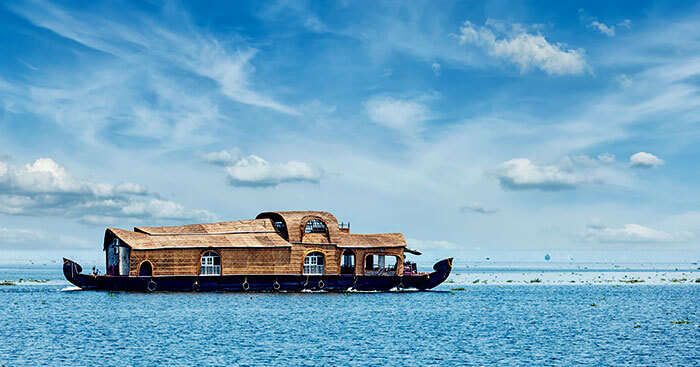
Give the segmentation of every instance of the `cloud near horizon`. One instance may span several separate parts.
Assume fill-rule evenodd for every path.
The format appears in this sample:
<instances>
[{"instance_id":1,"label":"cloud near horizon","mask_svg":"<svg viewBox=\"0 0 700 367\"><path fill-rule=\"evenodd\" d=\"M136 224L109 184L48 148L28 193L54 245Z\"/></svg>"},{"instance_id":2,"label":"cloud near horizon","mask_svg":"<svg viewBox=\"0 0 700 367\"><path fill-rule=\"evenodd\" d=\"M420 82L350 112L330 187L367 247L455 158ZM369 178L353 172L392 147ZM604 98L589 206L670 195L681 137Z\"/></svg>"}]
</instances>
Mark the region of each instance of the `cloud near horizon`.
<instances>
[{"instance_id":1,"label":"cloud near horizon","mask_svg":"<svg viewBox=\"0 0 700 367\"><path fill-rule=\"evenodd\" d=\"M156 194L147 191L143 186L128 181L117 185L91 182L74 177L64 168L49 158L40 158L34 162L17 168L0 160L0 213L11 215L44 216L64 216L78 218L83 222L87 218L101 217L106 218L126 218L189 219L212 219L214 215L204 210L187 210L180 204L162 199Z\"/></svg>"},{"instance_id":2,"label":"cloud near horizon","mask_svg":"<svg viewBox=\"0 0 700 367\"><path fill-rule=\"evenodd\" d=\"M586 231L580 236L587 241L593 241L603 243L656 243L679 242L686 242L694 239L695 235L691 232L686 231L673 234L637 224L626 224L621 227L609 227L600 223L588 224Z\"/></svg>"}]
</instances>

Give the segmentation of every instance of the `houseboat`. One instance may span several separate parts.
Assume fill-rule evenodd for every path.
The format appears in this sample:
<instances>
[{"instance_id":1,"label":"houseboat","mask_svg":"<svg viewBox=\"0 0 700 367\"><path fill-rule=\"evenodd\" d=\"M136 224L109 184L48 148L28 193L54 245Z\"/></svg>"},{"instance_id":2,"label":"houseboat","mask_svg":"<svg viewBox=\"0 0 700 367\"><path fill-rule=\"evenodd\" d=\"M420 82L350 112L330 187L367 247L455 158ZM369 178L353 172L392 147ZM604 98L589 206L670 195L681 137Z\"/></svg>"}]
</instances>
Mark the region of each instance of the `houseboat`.
<instances>
[{"instance_id":1,"label":"houseboat","mask_svg":"<svg viewBox=\"0 0 700 367\"><path fill-rule=\"evenodd\" d=\"M430 273L418 272L415 263L405 261L405 253L421 254L407 247L402 233L364 234L350 233L349 224L340 224L331 213L319 211L262 212L255 219L215 223L162 227L135 227L133 231L114 228L106 229L103 245L106 259L106 274L83 274L81 265L64 257L63 268L65 277L73 284L83 289L141 291L292 291L315 290L338 291L357 290L368 291L412 288L422 290L431 289L443 282L449 276L452 266L452 258L437 262Z\"/></svg>"}]
</instances>

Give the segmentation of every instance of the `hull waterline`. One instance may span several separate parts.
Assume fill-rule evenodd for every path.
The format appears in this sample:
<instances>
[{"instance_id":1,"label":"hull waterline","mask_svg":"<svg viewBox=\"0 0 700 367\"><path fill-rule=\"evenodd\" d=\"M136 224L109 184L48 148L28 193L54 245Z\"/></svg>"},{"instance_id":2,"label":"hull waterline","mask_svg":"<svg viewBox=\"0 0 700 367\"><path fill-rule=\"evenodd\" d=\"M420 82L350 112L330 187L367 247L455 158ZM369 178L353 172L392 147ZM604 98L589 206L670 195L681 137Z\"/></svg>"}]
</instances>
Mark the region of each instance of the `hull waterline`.
<instances>
[{"instance_id":1,"label":"hull waterline","mask_svg":"<svg viewBox=\"0 0 700 367\"><path fill-rule=\"evenodd\" d=\"M435 264L431 273L426 273L400 276L332 275L315 276L297 275L233 275L211 276L196 275L190 276L128 276L90 275L82 274L82 266L64 257L63 271L66 279L75 285L83 289L94 289L98 290L152 292L159 291L253 291L261 292L266 291L276 291L297 292L306 290L319 291L342 292L350 290L369 291L387 291L394 288L403 289L417 289L422 290L431 289L443 282L449 275L452 268L452 259L445 259Z\"/></svg>"}]
</instances>

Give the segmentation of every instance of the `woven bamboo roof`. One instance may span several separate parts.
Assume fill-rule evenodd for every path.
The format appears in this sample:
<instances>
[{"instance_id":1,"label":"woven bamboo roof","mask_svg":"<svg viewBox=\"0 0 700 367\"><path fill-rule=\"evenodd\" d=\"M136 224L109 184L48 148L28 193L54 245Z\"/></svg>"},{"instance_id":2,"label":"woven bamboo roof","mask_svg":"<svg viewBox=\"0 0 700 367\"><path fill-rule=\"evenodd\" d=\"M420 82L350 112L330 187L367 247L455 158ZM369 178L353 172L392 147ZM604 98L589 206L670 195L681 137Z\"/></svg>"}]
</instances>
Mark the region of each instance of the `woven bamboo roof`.
<instances>
[{"instance_id":1,"label":"woven bamboo roof","mask_svg":"<svg viewBox=\"0 0 700 367\"><path fill-rule=\"evenodd\" d=\"M340 238L338 242L338 247L348 247L363 248L368 247L372 248L379 247L406 247L406 242L403 233L368 234L362 234L340 233Z\"/></svg>"},{"instance_id":2,"label":"woven bamboo roof","mask_svg":"<svg viewBox=\"0 0 700 367\"><path fill-rule=\"evenodd\" d=\"M163 227L135 227L133 231L114 228L108 228L105 233L104 248L116 237L124 244L134 249L209 248L224 248L237 247L248 248L291 247L293 243L300 243L306 222L312 219L320 219L325 223L328 229L328 244L343 247L365 248L370 247L406 247L404 236L400 233L372 234L354 234L342 232L338 229L338 221L332 214L320 211L293 211L289 212L271 212L261 213L257 219ZM287 228L289 242L285 239L284 234L277 233L270 217L283 219ZM307 238L316 238L311 235Z\"/></svg>"},{"instance_id":3,"label":"woven bamboo roof","mask_svg":"<svg viewBox=\"0 0 700 367\"><path fill-rule=\"evenodd\" d=\"M249 220L243 220L224 222L186 225L180 226L156 227L135 227L133 231L149 234L198 233L213 233L236 232L261 232L274 231L271 221L267 219L253 219Z\"/></svg>"}]
</instances>

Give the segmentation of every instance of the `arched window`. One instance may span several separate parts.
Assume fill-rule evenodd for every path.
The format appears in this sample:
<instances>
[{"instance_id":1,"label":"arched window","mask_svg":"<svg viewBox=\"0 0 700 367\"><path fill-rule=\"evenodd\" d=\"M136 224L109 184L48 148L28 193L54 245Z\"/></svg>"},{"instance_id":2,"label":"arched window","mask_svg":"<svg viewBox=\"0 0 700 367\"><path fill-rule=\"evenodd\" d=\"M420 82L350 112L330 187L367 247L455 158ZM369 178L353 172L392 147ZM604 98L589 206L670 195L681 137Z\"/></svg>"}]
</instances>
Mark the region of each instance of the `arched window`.
<instances>
[{"instance_id":1,"label":"arched window","mask_svg":"<svg viewBox=\"0 0 700 367\"><path fill-rule=\"evenodd\" d=\"M341 265L341 274L355 274L355 254L350 250L348 249L343 252L342 256Z\"/></svg>"},{"instance_id":2,"label":"arched window","mask_svg":"<svg viewBox=\"0 0 700 367\"><path fill-rule=\"evenodd\" d=\"M319 252L314 252L307 255L304 260L303 271L304 275L324 275L324 255Z\"/></svg>"},{"instance_id":3,"label":"arched window","mask_svg":"<svg viewBox=\"0 0 700 367\"><path fill-rule=\"evenodd\" d=\"M200 275L221 275L221 258L219 254L213 251L208 251L202 256L201 260Z\"/></svg>"},{"instance_id":4,"label":"arched window","mask_svg":"<svg viewBox=\"0 0 700 367\"><path fill-rule=\"evenodd\" d=\"M328 231L326 226L324 222L318 219L312 219L308 221L307 220L305 227L305 233L327 233Z\"/></svg>"},{"instance_id":5,"label":"arched window","mask_svg":"<svg viewBox=\"0 0 700 367\"><path fill-rule=\"evenodd\" d=\"M139 269L139 276L152 276L152 271L153 271L151 263L149 261L145 261L140 264Z\"/></svg>"}]
</instances>

